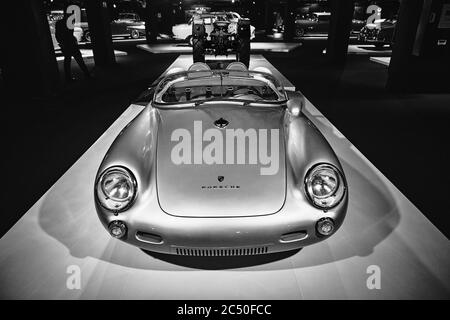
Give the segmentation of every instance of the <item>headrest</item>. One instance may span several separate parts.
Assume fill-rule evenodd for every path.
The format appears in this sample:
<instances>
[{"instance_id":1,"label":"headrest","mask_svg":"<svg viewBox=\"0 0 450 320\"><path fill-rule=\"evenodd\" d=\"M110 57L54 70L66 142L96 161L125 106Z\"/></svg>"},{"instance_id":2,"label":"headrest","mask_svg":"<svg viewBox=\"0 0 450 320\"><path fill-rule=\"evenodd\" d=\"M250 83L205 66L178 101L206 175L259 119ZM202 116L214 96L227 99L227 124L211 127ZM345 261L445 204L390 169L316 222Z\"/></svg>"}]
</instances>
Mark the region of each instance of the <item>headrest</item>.
<instances>
[{"instance_id":1,"label":"headrest","mask_svg":"<svg viewBox=\"0 0 450 320\"><path fill-rule=\"evenodd\" d=\"M209 71L211 70L209 66L205 63L201 62L196 62L189 67L188 71Z\"/></svg>"},{"instance_id":2,"label":"headrest","mask_svg":"<svg viewBox=\"0 0 450 320\"><path fill-rule=\"evenodd\" d=\"M248 75L248 70L246 66L241 62L232 62L227 66L226 70L228 70L230 75L233 75L238 76L243 74L243 73Z\"/></svg>"},{"instance_id":3,"label":"headrest","mask_svg":"<svg viewBox=\"0 0 450 320\"><path fill-rule=\"evenodd\" d=\"M248 71L247 67L241 62L231 62L227 67L226 69L228 70L243 71Z\"/></svg>"},{"instance_id":4,"label":"headrest","mask_svg":"<svg viewBox=\"0 0 450 320\"><path fill-rule=\"evenodd\" d=\"M272 74L272 72L266 67L260 66L255 68L251 71L261 72L262 73Z\"/></svg>"},{"instance_id":5,"label":"headrest","mask_svg":"<svg viewBox=\"0 0 450 320\"><path fill-rule=\"evenodd\" d=\"M188 74L188 78L191 79L201 77L212 76L212 72L210 68L206 63L200 62L196 62L190 66L188 70L189 72Z\"/></svg>"}]
</instances>

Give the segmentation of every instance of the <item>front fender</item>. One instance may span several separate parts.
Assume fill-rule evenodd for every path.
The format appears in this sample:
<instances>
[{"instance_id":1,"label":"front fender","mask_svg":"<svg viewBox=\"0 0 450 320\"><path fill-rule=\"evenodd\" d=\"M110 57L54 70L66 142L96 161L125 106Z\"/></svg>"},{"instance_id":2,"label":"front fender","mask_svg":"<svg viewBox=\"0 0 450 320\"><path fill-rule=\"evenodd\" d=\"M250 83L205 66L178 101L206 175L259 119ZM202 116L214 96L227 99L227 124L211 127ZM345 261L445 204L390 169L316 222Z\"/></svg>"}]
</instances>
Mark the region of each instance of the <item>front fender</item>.
<instances>
[{"instance_id":1,"label":"front fender","mask_svg":"<svg viewBox=\"0 0 450 320\"><path fill-rule=\"evenodd\" d=\"M153 190L151 185L152 177L155 173L156 158L155 158L159 120L159 114L157 110L148 105L145 109L134 118L118 135L106 154L99 168L96 181L101 173L106 169L112 166L123 166L129 169L135 177L137 182L137 196L149 191Z\"/></svg>"}]
</instances>

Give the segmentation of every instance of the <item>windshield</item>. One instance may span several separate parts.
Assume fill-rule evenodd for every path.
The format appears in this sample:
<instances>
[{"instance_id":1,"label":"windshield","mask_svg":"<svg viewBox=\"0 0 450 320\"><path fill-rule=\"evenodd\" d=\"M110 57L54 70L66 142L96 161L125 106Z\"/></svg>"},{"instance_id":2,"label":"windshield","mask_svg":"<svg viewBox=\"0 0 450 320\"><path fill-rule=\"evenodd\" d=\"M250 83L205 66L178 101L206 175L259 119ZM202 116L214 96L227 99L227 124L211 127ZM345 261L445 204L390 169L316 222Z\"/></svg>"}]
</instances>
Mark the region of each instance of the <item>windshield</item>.
<instances>
[{"instance_id":1,"label":"windshield","mask_svg":"<svg viewBox=\"0 0 450 320\"><path fill-rule=\"evenodd\" d=\"M268 74L250 71L218 70L212 71L195 71L179 73L165 77L159 84L156 90L154 101L159 104L171 105L191 102L195 104L212 100L233 101L238 101L252 103L275 103L286 101L286 95L282 86L275 78Z\"/></svg>"}]
</instances>

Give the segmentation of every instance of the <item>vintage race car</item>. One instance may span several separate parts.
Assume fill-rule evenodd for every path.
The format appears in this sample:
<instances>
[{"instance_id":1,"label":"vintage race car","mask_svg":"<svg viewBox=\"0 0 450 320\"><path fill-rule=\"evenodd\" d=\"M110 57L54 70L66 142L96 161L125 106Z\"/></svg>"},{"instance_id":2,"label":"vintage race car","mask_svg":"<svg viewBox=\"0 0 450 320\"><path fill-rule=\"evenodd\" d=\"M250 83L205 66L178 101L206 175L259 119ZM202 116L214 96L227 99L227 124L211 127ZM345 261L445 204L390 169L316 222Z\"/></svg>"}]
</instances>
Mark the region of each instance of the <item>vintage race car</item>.
<instances>
[{"instance_id":1,"label":"vintage race car","mask_svg":"<svg viewBox=\"0 0 450 320\"><path fill-rule=\"evenodd\" d=\"M141 37L145 36L145 22L141 20L137 14L133 13L120 13L116 19L112 20L110 24L111 32L111 36L114 38L126 38L137 39ZM82 9L81 14L81 22L77 24L83 29L83 40L87 42L91 42L91 35L87 21L87 17L84 9Z\"/></svg>"},{"instance_id":2,"label":"vintage race car","mask_svg":"<svg viewBox=\"0 0 450 320\"><path fill-rule=\"evenodd\" d=\"M315 34L328 34L330 25L331 12L316 12L314 13L306 14L299 17L295 20L295 33L297 37L301 37L308 33L310 35ZM350 34L359 34L360 30L366 23L364 20L352 19Z\"/></svg>"},{"instance_id":3,"label":"vintage race car","mask_svg":"<svg viewBox=\"0 0 450 320\"><path fill-rule=\"evenodd\" d=\"M202 17L205 23L206 34L210 34L213 30L213 24L217 19L226 20L230 22L229 28L231 33L236 33L237 23L241 17L238 13L234 12L213 12L211 13L205 13L199 14L197 13L192 16L187 23L182 24L178 24L172 27L172 31L174 39L184 40L192 46L192 31L193 27L192 26L194 19L194 15L197 16ZM251 25L250 28L250 40L253 40L255 37L255 27Z\"/></svg>"},{"instance_id":4,"label":"vintage race car","mask_svg":"<svg viewBox=\"0 0 450 320\"><path fill-rule=\"evenodd\" d=\"M265 69L248 70L242 63L232 62L225 70L211 70L205 63L195 63L186 71L172 70L154 86L144 93L141 103L147 106L118 136L102 161L95 180L94 195L97 212L101 222L112 236L146 250L168 254L198 256L227 256L264 254L297 249L326 239L336 232L343 222L348 204L348 192L344 172L333 150L319 131L303 113L304 97L298 92L286 92L280 82Z\"/></svg>"},{"instance_id":5,"label":"vintage race car","mask_svg":"<svg viewBox=\"0 0 450 320\"><path fill-rule=\"evenodd\" d=\"M372 23L368 24L362 28L358 36L358 41L369 44L373 44L375 47L380 48L384 47L386 45L392 46L394 42L395 38L395 30L397 21L394 19L378 19Z\"/></svg>"}]
</instances>

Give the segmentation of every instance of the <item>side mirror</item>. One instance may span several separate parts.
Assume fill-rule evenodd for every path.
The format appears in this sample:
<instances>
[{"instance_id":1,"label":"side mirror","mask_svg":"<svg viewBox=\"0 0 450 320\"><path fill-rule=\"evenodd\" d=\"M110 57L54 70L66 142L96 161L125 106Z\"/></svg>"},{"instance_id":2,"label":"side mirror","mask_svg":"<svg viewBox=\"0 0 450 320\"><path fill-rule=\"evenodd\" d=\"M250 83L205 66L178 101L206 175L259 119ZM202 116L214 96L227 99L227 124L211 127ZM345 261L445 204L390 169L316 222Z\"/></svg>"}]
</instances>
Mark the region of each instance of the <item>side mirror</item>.
<instances>
[{"instance_id":1,"label":"side mirror","mask_svg":"<svg viewBox=\"0 0 450 320\"><path fill-rule=\"evenodd\" d=\"M296 117L301 116L305 104L305 100L303 96L300 94L296 94L295 96L291 97L290 96L287 102L287 107L288 111L291 115Z\"/></svg>"}]
</instances>

